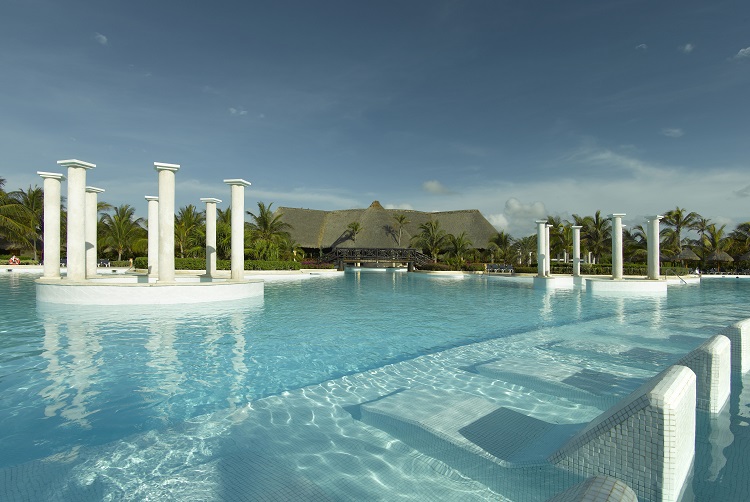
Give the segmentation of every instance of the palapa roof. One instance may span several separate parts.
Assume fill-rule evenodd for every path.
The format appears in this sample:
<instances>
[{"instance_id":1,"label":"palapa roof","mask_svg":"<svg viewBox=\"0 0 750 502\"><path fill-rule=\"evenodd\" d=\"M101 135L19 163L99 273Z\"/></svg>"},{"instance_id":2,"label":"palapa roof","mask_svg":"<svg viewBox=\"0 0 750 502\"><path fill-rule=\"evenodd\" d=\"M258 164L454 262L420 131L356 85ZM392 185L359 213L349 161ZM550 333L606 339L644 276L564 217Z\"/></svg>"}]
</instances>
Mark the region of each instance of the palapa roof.
<instances>
[{"instance_id":1,"label":"palapa roof","mask_svg":"<svg viewBox=\"0 0 750 502\"><path fill-rule=\"evenodd\" d=\"M489 239L496 235L497 231L478 210L463 210L439 212L426 212L397 209L385 209L378 201L374 201L368 208L328 211L283 207L279 207L275 214L281 216L281 220L293 227L288 230L293 240L303 248L408 248L413 237L420 233L419 226L431 220L439 221L441 229L450 234L458 236L464 231L474 248L486 249ZM402 230L401 245L398 244L398 225L394 217L399 214L405 214L407 221ZM354 222L359 223L361 230L352 241L348 225Z\"/></svg>"}]
</instances>

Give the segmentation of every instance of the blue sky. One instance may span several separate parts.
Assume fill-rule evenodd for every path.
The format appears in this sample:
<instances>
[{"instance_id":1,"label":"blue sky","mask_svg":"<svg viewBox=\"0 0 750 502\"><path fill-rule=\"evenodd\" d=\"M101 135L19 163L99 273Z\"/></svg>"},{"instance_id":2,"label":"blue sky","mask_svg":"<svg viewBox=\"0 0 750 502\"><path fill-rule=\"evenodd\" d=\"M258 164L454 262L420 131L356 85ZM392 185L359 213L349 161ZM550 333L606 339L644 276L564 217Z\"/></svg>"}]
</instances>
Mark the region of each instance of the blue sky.
<instances>
[{"instance_id":1,"label":"blue sky","mask_svg":"<svg viewBox=\"0 0 750 502\"><path fill-rule=\"evenodd\" d=\"M477 208L495 225L518 237L535 233L534 219L550 215L626 212L625 223L643 223L643 217L680 206L730 227L750 219L750 1L422 1L217 1L213 2L4 0L0 5L0 171L8 190L42 183L35 171L57 171L56 160L74 158L97 164L87 183L107 190L101 197L112 204L130 203L145 217L145 196L158 194L153 162L179 163L176 204L201 206L199 197L230 198L224 178L244 178L253 183L245 198L249 210L259 201L285 206L332 210L366 206L378 199L384 206L430 211Z\"/></svg>"}]
</instances>

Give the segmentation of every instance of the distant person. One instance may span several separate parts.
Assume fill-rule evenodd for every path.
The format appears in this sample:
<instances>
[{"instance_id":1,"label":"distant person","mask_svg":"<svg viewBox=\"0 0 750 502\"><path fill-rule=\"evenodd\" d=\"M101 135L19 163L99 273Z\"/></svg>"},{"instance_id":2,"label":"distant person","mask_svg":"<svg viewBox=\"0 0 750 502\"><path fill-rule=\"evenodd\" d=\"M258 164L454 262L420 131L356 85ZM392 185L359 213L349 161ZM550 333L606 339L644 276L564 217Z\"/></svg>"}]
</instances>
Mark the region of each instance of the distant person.
<instances>
[{"instance_id":1,"label":"distant person","mask_svg":"<svg viewBox=\"0 0 750 502\"><path fill-rule=\"evenodd\" d=\"M12 265L20 265L20 259L15 255L13 255L9 260L9 264Z\"/></svg>"}]
</instances>

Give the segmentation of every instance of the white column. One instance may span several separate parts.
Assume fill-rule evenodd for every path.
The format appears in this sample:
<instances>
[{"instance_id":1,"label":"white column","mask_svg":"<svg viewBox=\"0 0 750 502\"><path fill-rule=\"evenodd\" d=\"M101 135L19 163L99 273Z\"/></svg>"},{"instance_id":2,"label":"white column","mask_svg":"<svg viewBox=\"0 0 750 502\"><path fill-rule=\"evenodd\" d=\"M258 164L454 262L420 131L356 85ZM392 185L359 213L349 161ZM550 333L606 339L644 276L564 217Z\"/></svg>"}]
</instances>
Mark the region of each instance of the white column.
<instances>
[{"instance_id":1,"label":"white column","mask_svg":"<svg viewBox=\"0 0 750 502\"><path fill-rule=\"evenodd\" d=\"M581 262L580 247L580 232L582 226L575 225L571 227L573 231L573 277L580 277L580 266Z\"/></svg>"},{"instance_id":2,"label":"white column","mask_svg":"<svg viewBox=\"0 0 750 502\"><path fill-rule=\"evenodd\" d=\"M538 272L538 277L545 277L546 267L545 262L547 257L546 254L546 246L545 242L546 234L546 220L536 220L537 228L537 250Z\"/></svg>"},{"instance_id":3,"label":"white column","mask_svg":"<svg viewBox=\"0 0 750 502\"><path fill-rule=\"evenodd\" d=\"M547 223L545 225L545 275L550 277L551 269L551 263L550 240L550 230L551 224Z\"/></svg>"},{"instance_id":4,"label":"white column","mask_svg":"<svg viewBox=\"0 0 750 502\"><path fill-rule=\"evenodd\" d=\"M231 276L232 280L241 280L244 276L244 191L246 186L250 186L251 183L242 179L225 179L224 183L230 185L231 189Z\"/></svg>"},{"instance_id":5,"label":"white column","mask_svg":"<svg viewBox=\"0 0 750 502\"><path fill-rule=\"evenodd\" d=\"M154 166L158 173L158 189L159 193L158 212L158 282L174 282L175 275L174 262L174 239L175 183L175 174L179 169L181 165L154 162Z\"/></svg>"},{"instance_id":6,"label":"white column","mask_svg":"<svg viewBox=\"0 0 750 502\"><path fill-rule=\"evenodd\" d=\"M213 277L216 273L216 262L217 258L216 241L216 204L223 202L219 199L213 198L200 198L201 202L206 202L205 218L206 224L206 276Z\"/></svg>"},{"instance_id":7,"label":"white column","mask_svg":"<svg viewBox=\"0 0 750 502\"><path fill-rule=\"evenodd\" d=\"M661 215L647 216L647 279L658 280L660 273L660 219L664 217Z\"/></svg>"},{"instance_id":8,"label":"white column","mask_svg":"<svg viewBox=\"0 0 750 502\"><path fill-rule=\"evenodd\" d=\"M623 213L614 213L608 216L612 219L612 279L623 279L623 257L622 234L622 217L626 215Z\"/></svg>"},{"instance_id":9,"label":"white column","mask_svg":"<svg viewBox=\"0 0 750 502\"><path fill-rule=\"evenodd\" d=\"M44 205L43 266L43 277L49 279L60 279L60 217L61 195L61 181L65 179L64 175L60 173L40 172L36 173L43 178Z\"/></svg>"},{"instance_id":10,"label":"white column","mask_svg":"<svg viewBox=\"0 0 750 502\"><path fill-rule=\"evenodd\" d=\"M67 240L66 244L67 254L67 280L84 281L86 276L85 235L85 200L86 170L96 168L95 164L88 163L73 159L68 160L61 160L56 163L68 168L67 223Z\"/></svg>"},{"instance_id":11,"label":"white column","mask_svg":"<svg viewBox=\"0 0 750 502\"><path fill-rule=\"evenodd\" d=\"M102 189L90 186L85 186L85 210L86 214L85 221L85 236L86 276L87 278L96 276L98 261L97 251L98 223L98 194L105 191Z\"/></svg>"},{"instance_id":12,"label":"white column","mask_svg":"<svg viewBox=\"0 0 750 502\"><path fill-rule=\"evenodd\" d=\"M151 277L158 277L158 263L159 241L158 223L159 217L159 200L158 196L144 196L148 203L147 211L148 247L148 255L147 259L148 275Z\"/></svg>"}]
</instances>

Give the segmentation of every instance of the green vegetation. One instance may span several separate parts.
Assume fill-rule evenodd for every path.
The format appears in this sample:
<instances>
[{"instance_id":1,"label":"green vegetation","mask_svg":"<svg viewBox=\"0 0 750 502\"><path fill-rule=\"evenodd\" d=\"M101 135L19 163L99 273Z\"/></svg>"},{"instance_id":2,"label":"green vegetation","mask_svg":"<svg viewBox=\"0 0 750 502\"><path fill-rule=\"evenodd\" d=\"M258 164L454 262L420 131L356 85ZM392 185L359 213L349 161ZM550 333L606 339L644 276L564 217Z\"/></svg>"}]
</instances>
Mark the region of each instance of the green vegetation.
<instances>
[{"instance_id":1,"label":"green vegetation","mask_svg":"<svg viewBox=\"0 0 750 502\"><path fill-rule=\"evenodd\" d=\"M360 223L358 222L352 222L347 225L348 232L349 230L349 235L353 242L356 242L356 236L360 233L362 229Z\"/></svg>"},{"instance_id":2,"label":"green vegetation","mask_svg":"<svg viewBox=\"0 0 750 502\"><path fill-rule=\"evenodd\" d=\"M731 267L747 267L750 263L750 220L731 230L687 209L676 207L664 213L661 224L660 247L663 264L678 271L696 267L703 269L728 265L713 260L719 252L727 253L740 264ZM480 270L484 263L500 263L514 266L517 273L526 270L536 273L536 234L515 238L501 230L485 243L472 243L464 232L458 235L447 234L438 220L432 220L419 226L419 232L409 243L431 257L434 264L420 268ZM0 177L0 237L14 254L21 256L24 263L34 263L42 258L43 238L43 190L37 186L6 192L4 178ZM298 269L306 253L290 236L291 226L272 210L273 203L258 202L258 213L247 211L252 221L246 222L245 255L247 269ZM592 215L572 215L569 221L557 216L548 216L553 272L570 270L573 238L572 225L581 225L581 253L584 258L591 252L592 263L582 265L582 273L606 273L611 256L611 222L598 210ZM98 244L100 257L123 263L134 257L137 268L146 268L147 238L146 221L135 217L135 209L127 204L116 207L99 201ZM181 207L175 217L175 255L181 260L193 260L176 268L200 270L205 267L205 213L192 205ZM641 224L623 231L624 272L644 276L647 250L646 232ZM219 269L229 269L231 238L231 210L217 209L217 253ZM394 234L400 247L404 227L411 221L402 213L394 215ZM65 257L66 213L61 205L61 252ZM692 250L700 260L689 262L680 261L676 256L686 248ZM352 222L346 227L353 242L362 229L359 222ZM319 264L309 261L304 266L331 268L331 264Z\"/></svg>"}]
</instances>

